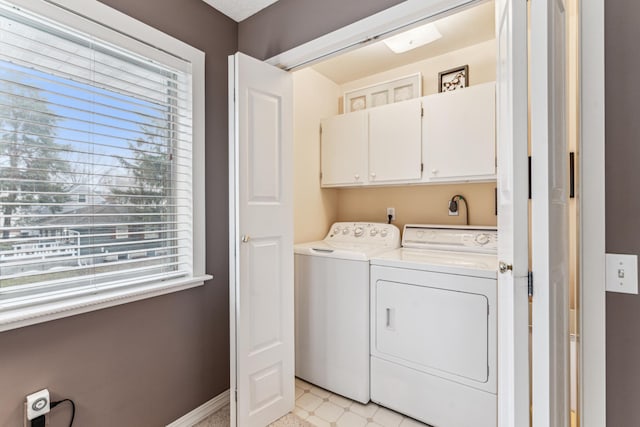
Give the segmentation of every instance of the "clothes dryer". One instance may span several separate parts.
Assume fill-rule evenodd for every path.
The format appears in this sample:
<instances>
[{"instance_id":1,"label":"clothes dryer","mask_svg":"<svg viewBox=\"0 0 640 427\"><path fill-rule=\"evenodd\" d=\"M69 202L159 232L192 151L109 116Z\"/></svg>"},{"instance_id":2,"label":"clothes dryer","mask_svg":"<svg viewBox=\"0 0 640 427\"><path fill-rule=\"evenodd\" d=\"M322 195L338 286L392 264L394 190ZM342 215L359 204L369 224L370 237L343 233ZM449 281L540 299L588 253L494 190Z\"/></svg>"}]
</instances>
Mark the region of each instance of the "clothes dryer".
<instances>
[{"instance_id":1,"label":"clothes dryer","mask_svg":"<svg viewBox=\"0 0 640 427\"><path fill-rule=\"evenodd\" d=\"M497 233L495 227L456 227L425 225L405 225L401 248L371 258L371 400L432 425L451 427L495 427L497 423Z\"/></svg>"}]
</instances>

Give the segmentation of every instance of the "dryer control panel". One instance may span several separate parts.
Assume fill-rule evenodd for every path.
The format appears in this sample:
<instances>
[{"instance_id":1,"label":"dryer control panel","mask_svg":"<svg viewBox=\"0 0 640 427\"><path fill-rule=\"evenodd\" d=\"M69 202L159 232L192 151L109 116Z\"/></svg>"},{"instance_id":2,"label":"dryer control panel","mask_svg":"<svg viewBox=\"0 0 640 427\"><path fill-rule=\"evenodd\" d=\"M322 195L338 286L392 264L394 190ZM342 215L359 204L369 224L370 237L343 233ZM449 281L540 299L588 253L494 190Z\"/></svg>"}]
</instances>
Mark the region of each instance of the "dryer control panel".
<instances>
[{"instance_id":1,"label":"dryer control panel","mask_svg":"<svg viewBox=\"0 0 640 427\"><path fill-rule=\"evenodd\" d=\"M414 225L407 224L404 229L402 243L402 247L435 250L484 253L491 254L497 254L497 231L496 227L477 227L473 226L459 227L432 225Z\"/></svg>"},{"instance_id":2,"label":"dryer control panel","mask_svg":"<svg viewBox=\"0 0 640 427\"><path fill-rule=\"evenodd\" d=\"M354 222L336 222L331 227L324 241L352 243L361 243L371 245L389 246L396 247L400 239L400 231L395 225L382 223Z\"/></svg>"}]
</instances>

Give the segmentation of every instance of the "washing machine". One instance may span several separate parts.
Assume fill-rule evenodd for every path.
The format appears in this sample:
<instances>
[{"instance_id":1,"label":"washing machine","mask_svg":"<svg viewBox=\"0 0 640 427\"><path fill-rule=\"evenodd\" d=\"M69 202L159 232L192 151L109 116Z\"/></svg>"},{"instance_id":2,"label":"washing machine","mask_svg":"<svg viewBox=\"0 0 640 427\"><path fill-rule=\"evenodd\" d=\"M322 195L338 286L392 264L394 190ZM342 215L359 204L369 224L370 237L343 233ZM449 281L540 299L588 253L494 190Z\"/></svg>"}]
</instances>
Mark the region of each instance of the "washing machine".
<instances>
[{"instance_id":1,"label":"washing machine","mask_svg":"<svg viewBox=\"0 0 640 427\"><path fill-rule=\"evenodd\" d=\"M406 225L403 233L402 248L371 257L371 400L434 426L451 427L497 427L497 232L495 227L456 227L425 225Z\"/></svg>"},{"instance_id":2,"label":"washing machine","mask_svg":"<svg viewBox=\"0 0 640 427\"><path fill-rule=\"evenodd\" d=\"M396 226L388 224L357 222L339 222L332 225L324 240L295 245L295 346L296 376L308 382L364 404L370 400L370 311L369 258L400 247L400 231Z\"/></svg>"}]
</instances>

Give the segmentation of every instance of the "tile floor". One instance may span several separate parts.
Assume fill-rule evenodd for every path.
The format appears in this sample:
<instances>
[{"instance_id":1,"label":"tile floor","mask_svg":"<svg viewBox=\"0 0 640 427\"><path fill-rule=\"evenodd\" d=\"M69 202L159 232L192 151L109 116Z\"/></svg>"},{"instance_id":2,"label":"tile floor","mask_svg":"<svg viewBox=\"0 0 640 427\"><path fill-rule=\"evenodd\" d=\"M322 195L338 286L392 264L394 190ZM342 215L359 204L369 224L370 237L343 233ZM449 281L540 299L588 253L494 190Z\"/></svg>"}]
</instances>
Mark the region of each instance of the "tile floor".
<instances>
[{"instance_id":1,"label":"tile floor","mask_svg":"<svg viewBox=\"0 0 640 427\"><path fill-rule=\"evenodd\" d=\"M293 413L316 427L402 427L419 426L423 427L427 425L371 402L365 405L350 400L296 378L296 406Z\"/></svg>"}]
</instances>

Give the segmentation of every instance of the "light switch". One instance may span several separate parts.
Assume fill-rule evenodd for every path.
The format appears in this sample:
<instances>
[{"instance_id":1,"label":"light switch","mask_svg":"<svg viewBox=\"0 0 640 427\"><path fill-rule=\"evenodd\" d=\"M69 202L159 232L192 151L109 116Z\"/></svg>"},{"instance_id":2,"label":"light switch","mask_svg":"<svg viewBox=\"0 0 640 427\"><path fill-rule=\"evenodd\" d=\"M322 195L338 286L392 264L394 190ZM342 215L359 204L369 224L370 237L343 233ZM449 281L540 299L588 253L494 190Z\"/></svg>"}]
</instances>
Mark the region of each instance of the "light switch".
<instances>
[{"instance_id":1,"label":"light switch","mask_svg":"<svg viewBox=\"0 0 640 427\"><path fill-rule=\"evenodd\" d=\"M633 294L638 294L637 255L611 254L606 254L606 290L612 292L626 293Z\"/></svg>"}]
</instances>

